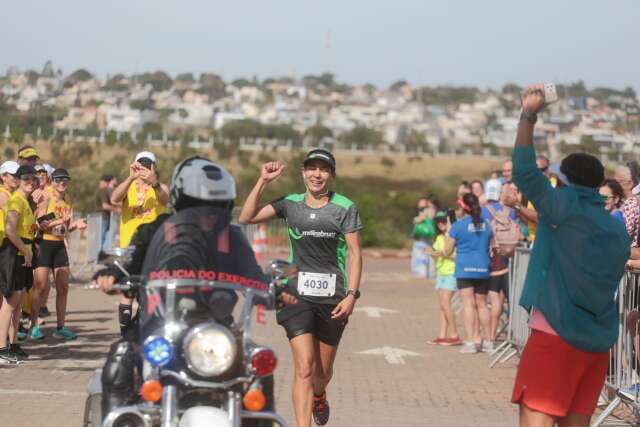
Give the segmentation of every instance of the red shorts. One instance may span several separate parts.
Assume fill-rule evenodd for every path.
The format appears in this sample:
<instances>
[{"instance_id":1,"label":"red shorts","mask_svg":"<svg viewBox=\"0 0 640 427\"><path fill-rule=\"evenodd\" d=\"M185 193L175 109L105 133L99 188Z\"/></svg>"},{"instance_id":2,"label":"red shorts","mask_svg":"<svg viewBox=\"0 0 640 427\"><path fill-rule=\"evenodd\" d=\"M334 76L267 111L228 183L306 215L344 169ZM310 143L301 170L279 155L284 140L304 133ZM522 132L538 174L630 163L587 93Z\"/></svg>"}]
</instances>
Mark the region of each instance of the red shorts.
<instances>
[{"instance_id":1,"label":"red shorts","mask_svg":"<svg viewBox=\"0 0 640 427\"><path fill-rule=\"evenodd\" d=\"M532 333L524 349L519 366L512 396L512 403L522 403L530 409L553 416L562 417L572 412L591 416L594 411L603 386L608 367L609 352L588 352L572 347L558 336L532 329Z\"/></svg>"}]
</instances>

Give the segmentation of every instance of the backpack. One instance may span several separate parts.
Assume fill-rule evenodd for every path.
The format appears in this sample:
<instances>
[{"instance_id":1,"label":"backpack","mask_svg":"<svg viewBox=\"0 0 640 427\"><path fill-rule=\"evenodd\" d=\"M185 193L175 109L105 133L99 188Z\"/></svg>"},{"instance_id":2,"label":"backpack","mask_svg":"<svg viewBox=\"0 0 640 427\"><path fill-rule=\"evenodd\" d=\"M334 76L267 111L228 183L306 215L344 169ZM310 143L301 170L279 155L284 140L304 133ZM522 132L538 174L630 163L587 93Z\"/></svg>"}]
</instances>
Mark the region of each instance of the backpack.
<instances>
[{"instance_id":1,"label":"backpack","mask_svg":"<svg viewBox=\"0 0 640 427\"><path fill-rule=\"evenodd\" d=\"M487 209L489 210L493 217L490 221L493 233L493 237L490 246L497 254L508 257L513 256L515 249L521 238L522 233L519 225L509 217L511 210L505 206L502 211L499 212L487 205Z\"/></svg>"}]
</instances>

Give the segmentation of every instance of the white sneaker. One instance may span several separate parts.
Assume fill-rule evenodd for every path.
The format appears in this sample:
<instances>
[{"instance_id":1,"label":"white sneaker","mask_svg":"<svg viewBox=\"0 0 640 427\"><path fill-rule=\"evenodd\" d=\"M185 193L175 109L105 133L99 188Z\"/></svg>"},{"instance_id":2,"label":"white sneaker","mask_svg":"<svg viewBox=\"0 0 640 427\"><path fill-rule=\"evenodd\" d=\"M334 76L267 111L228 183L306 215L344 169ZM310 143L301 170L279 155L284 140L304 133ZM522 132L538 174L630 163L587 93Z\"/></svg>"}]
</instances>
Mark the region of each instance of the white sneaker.
<instances>
[{"instance_id":1,"label":"white sneaker","mask_svg":"<svg viewBox=\"0 0 640 427\"><path fill-rule=\"evenodd\" d=\"M484 340L482 341L481 350L482 352L489 353L493 352L495 349L494 342L492 341Z\"/></svg>"},{"instance_id":2,"label":"white sneaker","mask_svg":"<svg viewBox=\"0 0 640 427\"><path fill-rule=\"evenodd\" d=\"M462 347L459 352L465 354L474 354L478 352L477 348L475 343L467 341L465 341L462 346Z\"/></svg>"}]
</instances>

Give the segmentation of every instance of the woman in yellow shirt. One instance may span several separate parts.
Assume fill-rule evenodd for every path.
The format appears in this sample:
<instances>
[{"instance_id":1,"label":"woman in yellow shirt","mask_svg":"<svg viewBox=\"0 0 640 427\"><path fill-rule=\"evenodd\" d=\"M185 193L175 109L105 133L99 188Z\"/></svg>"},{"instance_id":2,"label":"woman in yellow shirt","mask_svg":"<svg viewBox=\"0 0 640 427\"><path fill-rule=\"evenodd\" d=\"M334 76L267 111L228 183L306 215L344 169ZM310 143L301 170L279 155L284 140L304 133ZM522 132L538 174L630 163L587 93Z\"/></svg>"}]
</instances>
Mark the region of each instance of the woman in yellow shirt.
<instances>
[{"instance_id":1,"label":"woman in yellow shirt","mask_svg":"<svg viewBox=\"0 0 640 427\"><path fill-rule=\"evenodd\" d=\"M166 211L169 198L169 192L166 186L159 183L156 168L156 158L154 154L146 150L137 154L134 161L129 168L129 176L114 189L111 198L112 205L121 205L121 218L119 239L121 248L129 246L132 237L140 225L146 224L154 221L159 214ZM119 320L122 334L127 329L131 322L133 300L122 295L119 306Z\"/></svg>"},{"instance_id":2,"label":"woman in yellow shirt","mask_svg":"<svg viewBox=\"0 0 640 427\"><path fill-rule=\"evenodd\" d=\"M16 342L16 334L20 316L20 308L25 289L31 287L33 282L32 255L33 242L37 228L35 218L28 201L29 196L35 188L37 180L35 169L31 166L20 166L16 172L19 182L19 186L9 199L6 218L6 237L0 249L0 290L4 298L0 313L0 362L17 364L27 356ZM7 336L11 344L7 343ZM13 328L9 328L13 322Z\"/></svg>"},{"instance_id":3,"label":"woman in yellow shirt","mask_svg":"<svg viewBox=\"0 0 640 427\"><path fill-rule=\"evenodd\" d=\"M0 167L0 178L1 182L0 189L0 243L5 239L5 223L8 204L11 194L18 188L18 180L15 175L19 167L18 163L14 161L5 161ZM1 298L0 303L1 305Z\"/></svg>"},{"instance_id":4,"label":"woman in yellow shirt","mask_svg":"<svg viewBox=\"0 0 640 427\"><path fill-rule=\"evenodd\" d=\"M69 182L71 178L67 170L60 168L52 172L53 187L47 203L38 207L37 218L49 216L49 220L39 221L39 228L43 233L35 259L34 287L32 292L31 321L30 338L36 340L46 338L38 323L38 316L40 307L47 292L49 273L52 269L56 288L56 305L57 327L52 336L58 338L72 340L78 337L75 333L65 326L65 322L70 273L69 266L69 260L65 243L66 234L77 229L86 229L86 223L82 220L72 221L73 213L72 203L67 192Z\"/></svg>"}]
</instances>

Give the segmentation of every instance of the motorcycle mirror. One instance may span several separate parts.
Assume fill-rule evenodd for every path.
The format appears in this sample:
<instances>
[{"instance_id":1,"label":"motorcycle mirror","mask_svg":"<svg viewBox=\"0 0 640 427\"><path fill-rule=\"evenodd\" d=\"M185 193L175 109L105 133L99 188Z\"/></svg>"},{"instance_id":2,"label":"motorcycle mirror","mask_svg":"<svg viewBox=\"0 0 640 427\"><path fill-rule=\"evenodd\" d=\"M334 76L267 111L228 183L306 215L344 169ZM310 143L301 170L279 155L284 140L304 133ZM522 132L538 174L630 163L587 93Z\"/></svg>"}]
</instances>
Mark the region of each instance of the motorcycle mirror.
<instances>
[{"instance_id":1,"label":"motorcycle mirror","mask_svg":"<svg viewBox=\"0 0 640 427\"><path fill-rule=\"evenodd\" d=\"M298 273L298 268L294 265L288 261L276 259L278 260L272 260L269 266L269 272L273 280L280 281L286 279L294 278Z\"/></svg>"},{"instance_id":2,"label":"motorcycle mirror","mask_svg":"<svg viewBox=\"0 0 640 427\"><path fill-rule=\"evenodd\" d=\"M132 255L135 250L135 246L129 246L125 248L115 247L104 250L105 254L115 259L121 263L126 263L130 262Z\"/></svg>"}]
</instances>

